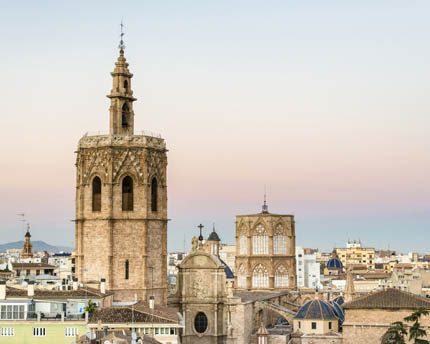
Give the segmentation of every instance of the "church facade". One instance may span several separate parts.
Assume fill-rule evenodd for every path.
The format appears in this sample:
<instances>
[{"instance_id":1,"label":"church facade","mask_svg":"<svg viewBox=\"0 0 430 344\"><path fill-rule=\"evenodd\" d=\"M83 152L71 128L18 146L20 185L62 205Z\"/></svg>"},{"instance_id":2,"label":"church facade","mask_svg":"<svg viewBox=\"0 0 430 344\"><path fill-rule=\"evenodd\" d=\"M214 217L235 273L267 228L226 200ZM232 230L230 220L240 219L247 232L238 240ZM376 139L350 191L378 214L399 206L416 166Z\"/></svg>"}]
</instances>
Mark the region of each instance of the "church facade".
<instances>
[{"instance_id":1,"label":"church facade","mask_svg":"<svg viewBox=\"0 0 430 344\"><path fill-rule=\"evenodd\" d=\"M93 283L105 279L107 289L114 291L114 299L119 301L148 300L149 296L155 296L156 303L166 304L167 238L167 192L166 177L167 159L165 142L162 138L142 135L135 135L134 131L133 92L131 88L132 75L129 69L122 48L112 74L113 86L109 96L110 102L110 130L108 135L84 136L79 140L76 163L76 217L75 222L76 268L78 280L82 283Z\"/></svg>"},{"instance_id":2,"label":"church facade","mask_svg":"<svg viewBox=\"0 0 430 344\"><path fill-rule=\"evenodd\" d=\"M261 213L249 215L240 215L236 216L236 248L235 271L235 289L250 290L283 290L287 289L291 290L296 289L297 284L296 271L295 244L295 223L293 215L282 215L269 213L266 202Z\"/></svg>"}]
</instances>

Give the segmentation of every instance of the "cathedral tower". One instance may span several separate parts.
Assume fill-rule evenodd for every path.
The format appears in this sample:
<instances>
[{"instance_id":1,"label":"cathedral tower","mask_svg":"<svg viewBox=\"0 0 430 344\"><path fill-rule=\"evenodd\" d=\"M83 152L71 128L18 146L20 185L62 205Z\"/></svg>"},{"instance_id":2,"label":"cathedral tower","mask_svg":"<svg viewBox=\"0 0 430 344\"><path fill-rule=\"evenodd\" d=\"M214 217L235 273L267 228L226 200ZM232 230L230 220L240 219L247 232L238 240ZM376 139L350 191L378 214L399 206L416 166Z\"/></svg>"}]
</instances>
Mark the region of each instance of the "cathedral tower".
<instances>
[{"instance_id":1,"label":"cathedral tower","mask_svg":"<svg viewBox=\"0 0 430 344\"><path fill-rule=\"evenodd\" d=\"M27 231L25 235L25 241L23 244L22 252L21 254L21 258L25 259L34 257L33 256L32 248L32 244L30 240L31 236L28 228Z\"/></svg>"},{"instance_id":2,"label":"cathedral tower","mask_svg":"<svg viewBox=\"0 0 430 344\"><path fill-rule=\"evenodd\" d=\"M108 97L110 101L110 134L82 137L78 145L76 166L77 170L76 191L76 265L78 280L82 283L90 283L106 279L106 287L114 292L114 299L120 301L131 301L136 297L140 300L147 300L154 294L156 303L166 304L167 208L167 197L166 174L167 161L165 141L159 137L140 135L134 135L133 92L131 88L131 80L133 76L129 71L121 42L120 53L112 73L113 87Z\"/></svg>"}]
</instances>

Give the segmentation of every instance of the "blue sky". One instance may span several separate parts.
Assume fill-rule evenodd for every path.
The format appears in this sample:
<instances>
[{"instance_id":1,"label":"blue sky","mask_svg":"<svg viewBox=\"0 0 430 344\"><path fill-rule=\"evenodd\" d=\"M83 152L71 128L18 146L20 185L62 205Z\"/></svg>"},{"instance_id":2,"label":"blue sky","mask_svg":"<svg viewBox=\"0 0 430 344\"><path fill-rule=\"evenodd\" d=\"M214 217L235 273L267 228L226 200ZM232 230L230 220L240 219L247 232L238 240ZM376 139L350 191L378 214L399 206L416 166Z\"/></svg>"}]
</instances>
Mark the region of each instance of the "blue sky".
<instances>
[{"instance_id":1,"label":"blue sky","mask_svg":"<svg viewBox=\"0 0 430 344\"><path fill-rule=\"evenodd\" d=\"M74 238L75 151L79 138L86 132L108 130L108 94L111 87L110 73L118 53L119 23L123 17L125 25L126 56L134 77L136 128L161 133L169 148L168 184L169 200L169 249L181 249L185 235L187 246L201 221L209 229L214 221L222 239L233 243L235 214L259 212L266 184L270 211L295 214L297 244L329 250L335 245L340 246L349 238L380 248L426 252L430 222L429 87L429 1L215 1L43 1L3 2L0 15L2 80L0 84L2 176L0 180L0 241L20 240L23 234L16 213L26 212L32 226L33 238L56 244L72 245Z\"/></svg>"}]
</instances>

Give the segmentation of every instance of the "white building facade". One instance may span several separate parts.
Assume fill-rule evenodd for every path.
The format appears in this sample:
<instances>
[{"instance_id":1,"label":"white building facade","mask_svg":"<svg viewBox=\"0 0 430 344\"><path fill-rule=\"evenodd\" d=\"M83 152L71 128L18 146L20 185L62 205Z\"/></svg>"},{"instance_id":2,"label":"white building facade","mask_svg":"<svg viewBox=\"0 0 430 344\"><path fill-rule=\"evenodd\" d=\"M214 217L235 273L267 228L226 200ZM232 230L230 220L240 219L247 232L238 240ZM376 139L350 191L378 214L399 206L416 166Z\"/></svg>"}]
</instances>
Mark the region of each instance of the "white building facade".
<instances>
[{"instance_id":1,"label":"white building facade","mask_svg":"<svg viewBox=\"0 0 430 344\"><path fill-rule=\"evenodd\" d=\"M300 288L321 288L322 286L320 280L320 264L316 260L316 254L305 254L305 249L302 247L296 247L296 259L297 263L296 267L297 271L297 286Z\"/></svg>"}]
</instances>

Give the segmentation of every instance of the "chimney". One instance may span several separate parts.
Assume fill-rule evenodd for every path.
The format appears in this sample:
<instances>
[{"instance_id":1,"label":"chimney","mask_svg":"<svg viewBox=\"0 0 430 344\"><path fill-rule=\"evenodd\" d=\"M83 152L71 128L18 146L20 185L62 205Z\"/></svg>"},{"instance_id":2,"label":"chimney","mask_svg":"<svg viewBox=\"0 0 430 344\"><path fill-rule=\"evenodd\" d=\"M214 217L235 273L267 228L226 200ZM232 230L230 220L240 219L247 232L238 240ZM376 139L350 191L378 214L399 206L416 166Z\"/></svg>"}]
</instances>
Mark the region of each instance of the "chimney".
<instances>
[{"instance_id":1,"label":"chimney","mask_svg":"<svg viewBox=\"0 0 430 344\"><path fill-rule=\"evenodd\" d=\"M27 292L28 296L34 296L34 294L35 288L34 283L33 281L29 281L28 284L28 290L27 288L28 294Z\"/></svg>"},{"instance_id":2,"label":"chimney","mask_svg":"<svg viewBox=\"0 0 430 344\"><path fill-rule=\"evenodd\" d=\"M73 290L78 290L78 282L76 278L73 278Z\"/></svg>"},{"instance_id":3,"label":"chimney","mask_svg":"<svg viewBox=\"0 0 430 344\"><path fill-rule=\"evenodd\" d=\"M149 299L149 307L150 309L154 309L155 301L155 300L154 296L150 296Z\"/></svg>"},{"instance_id":4,"label":"chimney","mask_svg":"<svg viewBox=\"0 0 430 344\"><path fill-rule=\"evenodd\" d=\"M103 294L107 293L106 292L106 282L105 278L102 278L100 284L100 292Z\"/></svg>"},{"instance_id":5,"label":"chimney","mask_svg":"<svg viewBox=\"0 0 430 344\"><path fill-rule=\"evenodd\" d=\"M0 282L0 300L5 300L6 298L6 282L2 280Z\"/></svg>"}]
</instances>

